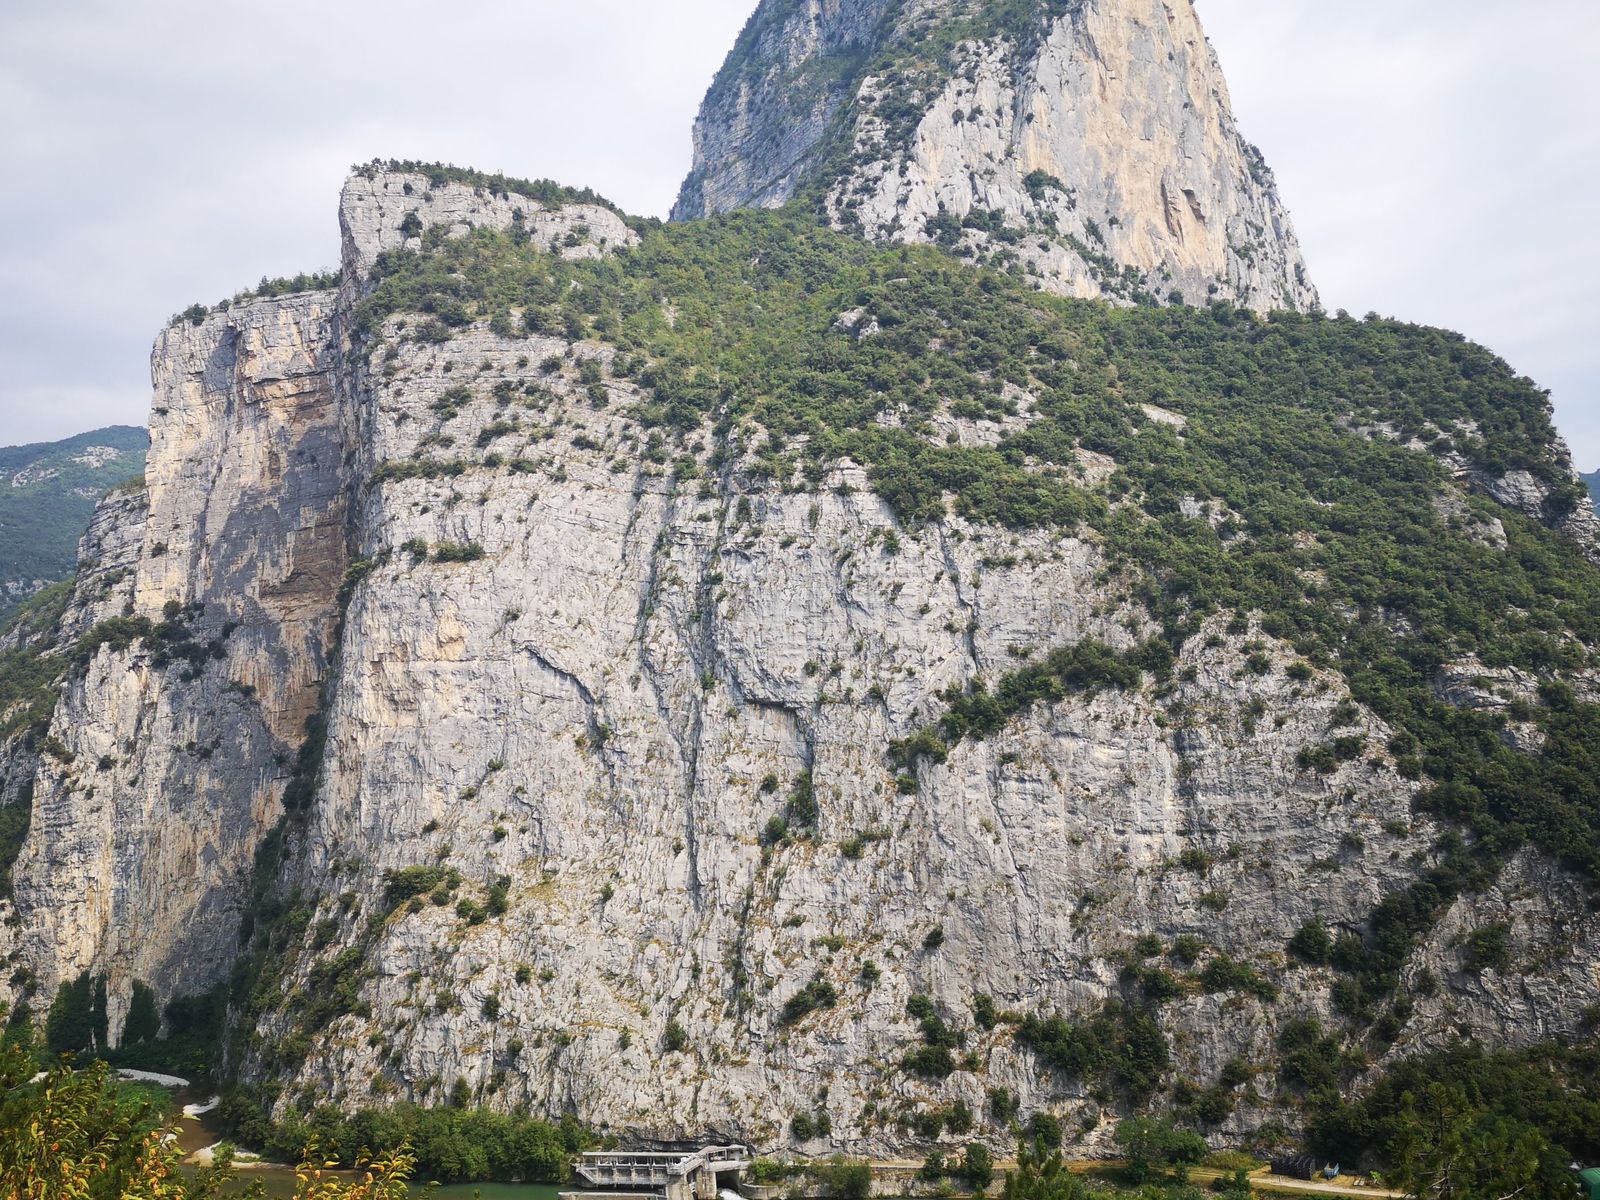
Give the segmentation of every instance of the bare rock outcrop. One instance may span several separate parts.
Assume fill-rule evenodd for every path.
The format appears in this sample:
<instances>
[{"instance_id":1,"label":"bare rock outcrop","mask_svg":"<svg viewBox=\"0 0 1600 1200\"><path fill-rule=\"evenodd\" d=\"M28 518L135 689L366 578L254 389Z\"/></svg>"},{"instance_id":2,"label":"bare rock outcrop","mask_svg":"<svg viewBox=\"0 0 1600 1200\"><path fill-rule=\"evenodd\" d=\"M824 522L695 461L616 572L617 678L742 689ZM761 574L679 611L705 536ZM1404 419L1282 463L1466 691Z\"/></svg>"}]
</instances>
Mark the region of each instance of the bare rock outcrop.
<instances>
[{"instance_id":1,"label":"bare rock outcrop","mask_svg":"<svg viewBox=\"0 0 1600 1200\"><path fill-rule=\"evenodd\" d=\"M882 241L939 242L986 261L1019 263L1047 289L1077 296L1199 304L1221 299L1259 310L1316 308L1318 299L1269 169L1235 127L1225 81L1190 0L1062 0L1034 6L990 6L959 0L891 4L883 0L766 0L756 12L708 95L695 128L696 158L673 214L680 219L810 197L839 226Z\"/></svg>"}]
</instances>

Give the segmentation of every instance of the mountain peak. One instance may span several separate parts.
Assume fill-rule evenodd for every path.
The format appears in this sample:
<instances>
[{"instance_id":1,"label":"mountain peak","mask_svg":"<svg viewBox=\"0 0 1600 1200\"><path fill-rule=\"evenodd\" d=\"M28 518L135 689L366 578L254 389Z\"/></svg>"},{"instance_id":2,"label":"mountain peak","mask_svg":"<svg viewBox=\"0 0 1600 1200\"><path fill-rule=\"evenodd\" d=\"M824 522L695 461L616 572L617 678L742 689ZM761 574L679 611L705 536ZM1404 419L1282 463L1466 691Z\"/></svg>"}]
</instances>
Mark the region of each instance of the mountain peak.
<instances>
[{"instance_id":1,"label":"mountain peak","mask_svg":"<svg viewBox=\"0 0 1600 1200\"><path fill-rule=\"evenodd\" d=\"M678 220L805 199L823 211L830 223L879 241L938 242L968 257L1025 271L1048 290L1085 297L1191 303L1226 300L1259 310L1318 306L1290 221L1265 161L1237 132L1223 75L1190 0L762 0L704 101L695 129L695 160L673 213Z\"/></svg>"}]
</instances>

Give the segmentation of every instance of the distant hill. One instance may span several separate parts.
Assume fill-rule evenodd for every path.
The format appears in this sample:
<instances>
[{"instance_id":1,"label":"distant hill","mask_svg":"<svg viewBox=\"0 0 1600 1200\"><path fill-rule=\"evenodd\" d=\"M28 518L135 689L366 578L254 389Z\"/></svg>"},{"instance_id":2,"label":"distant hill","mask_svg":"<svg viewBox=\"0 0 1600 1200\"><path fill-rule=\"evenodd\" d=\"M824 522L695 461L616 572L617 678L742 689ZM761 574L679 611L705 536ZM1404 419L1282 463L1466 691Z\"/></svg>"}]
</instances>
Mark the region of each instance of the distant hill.
<instances>
[{"instance_id":1,"label":"distant hill","mask_svg":"<svg viewBox=\"0 0 1600 1200\"><path fill-rule=\"evenodd\" d=\"M1580 476L1588 488L1597 508L1600 509L1600 471Z\"/></svg>"},{"instance_id":2,"label":"distant hill","mask_svg":"<svg viewBox=\"0 0 1600 1200\"><path fill-rule=\"evenodd\" d=\"M0 618L40 588L69 576L75 567L78 542L87 526L99 497L112 488L142 474L149 442L146 429L115 425L61 441L0 448Z\"/></svg>"}]
</instances>

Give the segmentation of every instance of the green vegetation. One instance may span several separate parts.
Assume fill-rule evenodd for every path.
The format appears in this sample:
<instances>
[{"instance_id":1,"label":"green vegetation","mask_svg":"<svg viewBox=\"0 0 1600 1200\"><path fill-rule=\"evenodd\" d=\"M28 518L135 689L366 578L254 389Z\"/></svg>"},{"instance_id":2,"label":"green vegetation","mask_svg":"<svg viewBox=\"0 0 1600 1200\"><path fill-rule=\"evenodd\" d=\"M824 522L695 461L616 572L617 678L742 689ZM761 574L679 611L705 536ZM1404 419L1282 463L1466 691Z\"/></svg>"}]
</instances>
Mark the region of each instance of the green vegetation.
<instances>
[{"instance_id":1,"label":"green vegetation","mask_svg":"<svg viewBox=\"0 0 1600 1200\"><path fill-rule=\"evenodd\" d=\"M1043 661L1006 674L992 694L979 678L965 689L951 688L942 695L949 707L936 724L889 746L891 759L901 766L910 766L919 756L943 763L952 745L969 736L980 740L1000 730L1010 718L1041 702L1055 702L1069 695L1094 695L1105 689L1129 690L1138 687L1145 669L1162 679L1171 673L1172 653L1166 642L1154 641L1124 653L1091 641L1055 650Z\"/></svg>"},{"instance_id":2,"label":"green vegetation","mask_svg":"<svg viewBox=\"0 0 1600 1200\"><path fill-rule=\"evenodd\" d=\"M1293 955L1305 962L1313 964L1325 964L1330 960L1333 949L1333 940L1326 927L1317 919L1304 924L1294 935L1289 944L1289 949Z\"/></svg>"},{"instance_id":3,"label":"green vegetation","mask_svg":"<svg viewBox=\"0 0 1600 1200\"><path fill-rule=\"evenodd\" d=\"M0 1195L37 1200L218 1200L225 1195L260 1195L259 1184L239 1192L231 1148L219 1146L214 1164L191 1173L178 1170L183 1151L165 1136L177 1126L168 1093L147 1084L118 1083L105 1061L79 1068L68 1059L49 1064L42 1070L33 1048L9 1033L0 1050ZM414 1157L403 1147L376 1159L363 1152L349 1162L362 1168L353 1180L328 1176L321 1154L293 1157L298 1163L293 1200L406 1200Z\"/></svg>"},{"instance_id":4,"label":"green vegetation","mask_svg":"<svg viewBox=\"0 0 1600 1200\"><path fill-rule=\"evenodd\" d=\"M85 1200L118 1200L126 1194L179 1198L183 1191L137 1191L138 1186L171 1165L172 1156L162 1158L157 1135L167 1115L166 1105L156 1103L147 1089L117 1085L105 1063L96 1063L81 1071L66 1063L50 1067L45 1079L34 1081L41 1065L31 1048L8 1035L0 1050L0 1194L21 1197L81 1196Z\"/></svg>"},{"instance_id":5,"label":"green vegetation","mask_svg":"<svg viewBox=\"0 0 1600 1200\"><path fill-rule=\"evenodd\" d=\"M1203 1194L1186 1180L1188 1169L1203 1162L1206 1145L1201 1137L1152 1118L1136 1118L1119 1122L1114 1132L1126 1165L1085 1175L1071 1169L1063 1160L1059 1147L1036 1140L1019 1144L1016 1167L1008 1173L1000 1192L1001 1200L1111 1200L1115 1197L1137 1196L1142 1200L1196 1200ZM1232 1181L1219 1181L1214 1187L1225 1195L1247 1198L1252 1194L1248 1182L1239 1180L1237 1171Z\"/></svg>"},{"instance_id":6,"label":"green vegetation","mask_svg":"<svg viewBox=\"0 0 1600 1200\"><path fill-rule=\"evenodd\" d=\"M939 1014L928 996L918 994L909 997L906 1008L907 1015L916 1020L920 1027L922 1044L909 1050L902 1061L902 1065L909 1073L928 1079L942 1079L952 1074L956 1067L952 1051L965 1046L965 1037L963 1032L950 1026Z\"/></svg>"},{"instance_id":7,"label":"green vegetation","mask_svg":"<svg viewBox=\"0 0 1600 1200\"><path fill-rule=\"evenodd\" d=\"M1193 1132L1176 1129L1169 1123L1155 1118L1139 1117L1121 1121L1115 1131L1116 1141L1126 1164L1126 1170L1134 1182L1144 1183L1159 1171L1199 1164L1205 1156L1207 1148L1205 1140Z\"/></svg>"},{"instance_id":8,"label":"green vegetation","mask_svg":"<svg viewBox=\"0 0 1600 1200\"><path fill-rule=\"evenodd\" d=\"M1591 1040L1579 1046L1546 1044L1519 1051L1488 1051L1469 1043L1411 1058L1388 1069L1368 1094L1348 1099L1337 1074L1313 1076L1307 1102L1312 1114L1311 1143L1318 1152L1347 1163L1370 1162L1387 1167L1426 1158L1422 1143L1447 1139L1513 1136L1517 1142L1535 1141L1537 1160L1558 1167L1570 1161L1600 1161L1600 1050Z\"/></svg>"},{"instance_id":9,"label":"green vegetation","mask_svg":"<svg viewBox=\"0 0 1600 1200\"><path fill-rule=\"evenodd\" d=\"M0 623L5 622L36 581L56 582L68 579L76 566L78 545L94 511L97 497L141 475L150 439L143 428L116 426L88 432L62 441L0 448Z\"/></svg>"},{"instance_id":10,"label":"green vegetation","mask_svg":"<svg viewBox=\"0 0 1600 1200\"><path fill-rule=\"evenodd\" d=\"M12 646L0 652L0 740L24 731L42 735L57 699L57 687L63 664L46 653L54 630L71 597L74 582L70 578L47 587L14 609L0 627L0 638Z\"/></svg>"},{"instance_id":11,"label":"green vegetation","mask_svg":"<svg viewBox=\"0 0 1600 1200\"><path fill-rule=\"evenodd\" d=\"M569 1115L556 1124L525 1116L512 1116L469 1107L427 1109L405 1104L382 1110L364 1110L348 1116L332 1106L317 1106L275 1123L255 1099L236 1092L224 1099L222 1115L225 1125L245 1143L281 1160L295 1161L312 1144L329 1160L351 1165L374 1147L410 1146L421 1178L441 1181L566 1182L571 1156L592 1144L592 1136Z\"/></svg>"},{"instance_id":12,"label":"green vegetation","mask_svg":"<svg viewBox=\"0 0 1600 1200\"><path fill-rule=\"evenodd\" d=\"M1033 1015L1026 1016L1016 1031L1016 1041L1034 1052L1040 1064L1067 1077L1084 1080L1106 1094L1119 1094L1135 1105L1143 1105L1154 1095L1161 1077L1171 1062L1168 1044L1151 1009L1109 1000L1099 1012L1076 1024L1058 1016L1043 1018Z\"/></svg>"},{"instance_id":13,"label":"green vegetation","mask_svg":"<svg viewBox=\"0 0 1600 1200\"><path fill-rule=\"evenodd\" d=\"M452 893L461 886L462 878L459 871L434 865L426 865L391 870L384 872L384 900L389 911L393 911L412 898L441 891L447 894Z\"/></svg>"},{"instance_id":14,"label":"green vegetation","mask_svg":"<svg viewBox=\"0 0 1600 1200\"><path fill-rule=\"evenodd\" d=\"M1314 670L1340 671L1356 699L1397 731L1389 746L1367 746L1334 730L1307 754L1306 770L1332 769L1357 756L1381 758L1424 783L1417 806L1455 826L1412 885L1381 902L1360 936L1329 955L1341 975L1340 1007L1362 1022L1383 1024L1404 955L1458 893L1481 887L1511 850L1532 841L1573 868L1600 878L1600 709L1577 698L1561 677L1597 664L1600 575L1569 542L1526 516L1469 496L1467 521L1443 516L1433 499L1452 485L1438 454L1450 450L1488 474L1526 468L1552 490L1551 520L1582 499L1557 459L1547 397L1487 352L1451 333L1384 320L1278 313L1264 319L1229 307L1121 309L1039 295L1020 278L969 268L930 248L876 248L817 227L802 212L742 212L698 223L645 228L639 249L593 262L564 262L511 233L479 232L386 257L359 324L370 339L392 314L443 312L608 340L647 398L630 412L637 423L667 436L712 435L717 463L754 453L751 485L814 490L841 457L858 461L908 531L954 514L988 525L1093 533L1113 560L1106 578L1161 627L1160 637L1127 651L1089 644L1062 647L995 682L972 680L936 725L889 749L899 762L941 758L959 737L988 735L1023 707L1105 687L1161 689L1177 653L1214 613L1292 646L1301 682ZM1540 702L1519 713L1546 736L1540 752L1525 755L1500 736L1508 714L1450 708L1431 688L1439 666L1472 655L1491 667L1520 666L1545 680ZM1033 395L1036 415L991 447L954 446L932 436L932 415L948 409L999 416L1013 410L1005 384ZM832 330L840 312L868 310L882 332L861 341ZM1107 455L1119 465L1104 486L1081 477L1080 451ZM1475 521L1502 520L1510 545L1502 550L1473 535ZM1182 432L1144 415L1154 404L1186 418ZM421 457L405 471L477 469Z\"/></svg>"},{"instance_id":15,"label":"green vegetation","mask_svg":"<svg viewBox=\"0 0 1600 1200\"><path fill-rule=\"evenodd\" d=\"M85 971L72 981L61 984L48 1012L46 1028L46 1043L50 1051L57 1054L83 1052L106 1048L108 1041L107 1016L107 987L105 977L93 977Z\"/></svg>"},{"instance_id":16,"label":"green vegetation","mask_svg":"<svg viewBox=\"0 0 1600 1200\"><path fill-rule=\"evenodd\" d=\"M140 979L133 982L129 1011L125 1018L120 1040L121 1045L130 1046L156 1041L160 1033L160 1016L152 989Z\"/></svg>"},{"instance_id":17,"label":"green vegetation","mask_svg":"<svg viewBox=\"0 0 1600 1200\"><path fill-rule=\"evenodd\" d=\"M48 748L45 734L55 707L67 661L48 653L55 628L71 597L73 582L69 579L49 586L12 610L9 617L0 622L0 639L11 646L0 651L0 743L20 734L41 749ZM22 783L11 803L0 805L0 899L13 895L13 870L31 826L34 781L29 778Z\"/></svg>"},{"instance_id":18,"label":"green vegetation","mask_svg":"<svg viewBox=\"0 0 1600 1200\"><path fill-rule=\"evenodd\" d=\"M780 1010L779 1021L781 1025L795 1025L817 1009L833 1007L837 1000L837 988L819 974L787 1000Z\"/></svg>"},{"instance_id":19,"label":"green vegetation","mask_svg":"<svg viewBox=\"0 0 1600 1200\"><path fill-rule=\"evenodd\" d=\"M803 1178L814 1182L824 1194L839 1200L864 1200L870 1194L871 1168L867 1162L836 1155L829 1158L817 1160L793 1161L758 1158L752 1162L749 1174L751 1181L761 1185L772 1185ZM807 1129L806 1122L810 1122L810 1134L816 1135L816 1118L811 1114L800 1113L795 1119L804 1118L800 1128Z\"/></svg>"}]
</instances>

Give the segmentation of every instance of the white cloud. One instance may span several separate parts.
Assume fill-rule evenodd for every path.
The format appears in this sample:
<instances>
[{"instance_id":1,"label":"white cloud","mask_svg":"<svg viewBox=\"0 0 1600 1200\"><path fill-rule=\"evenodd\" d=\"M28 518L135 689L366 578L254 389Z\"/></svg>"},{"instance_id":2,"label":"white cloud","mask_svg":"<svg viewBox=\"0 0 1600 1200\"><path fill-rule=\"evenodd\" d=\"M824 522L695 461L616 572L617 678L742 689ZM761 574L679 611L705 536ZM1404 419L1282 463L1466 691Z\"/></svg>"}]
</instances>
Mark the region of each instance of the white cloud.
<instances>
[{"instance_id":1,"label":"white cloud","mask_svg":"<svg viewBox=\"0 0 1600 1200\"><path fill-rule=\"evenodd\" d=\"M338 247L333 199L348 165L377 156L437 159L595 187L632 211L664 215L687 166L694 109L754 0L455 0L284 0L272 5L217 4L214 0L9 0L0 10L0 152L9 175L0 203L0 443L60 436L108 419L144 420L149 339L170 313L198 299L218 299L259 278L333 264ZM1600 169L1600 76L1590 62L1600 23L1593 0L1544 0L1509 17L1503 4L1463 0L1444 9L1434 0L1198 0L1229 77L1241 125L1273 162L1327 304L1459 327L1555 390L1560 418L1584 464L1600 466L1600 356L1591 336L1600 323L1600 246L1586 213Z\"/></svg>"}]
</instances>

